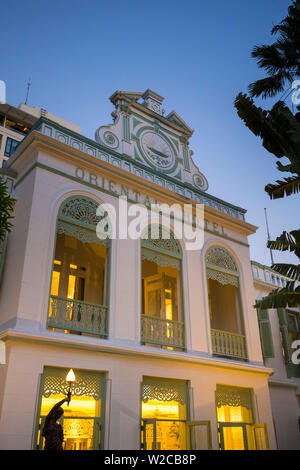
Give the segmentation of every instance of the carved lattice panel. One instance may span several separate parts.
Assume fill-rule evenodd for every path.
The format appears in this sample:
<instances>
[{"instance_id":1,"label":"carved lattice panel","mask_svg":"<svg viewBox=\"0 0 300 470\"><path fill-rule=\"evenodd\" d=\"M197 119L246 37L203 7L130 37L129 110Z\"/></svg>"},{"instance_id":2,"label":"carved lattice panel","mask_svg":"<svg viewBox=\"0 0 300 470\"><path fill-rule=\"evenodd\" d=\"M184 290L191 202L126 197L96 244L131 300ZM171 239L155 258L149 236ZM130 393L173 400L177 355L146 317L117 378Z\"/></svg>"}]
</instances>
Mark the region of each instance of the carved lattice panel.
<instances>
[{"instance_id":1,"label":"carved lattice panel","mask_svg":"<svg viewBox=\"0 0 300 470\"><path fill-rule=\"evenodd\" d=\"M104 393L104 377L99 374L88 372L74 370L75 374L76 380L71 389L72 395L79 396L90 396L97 400L101 399ZM42 377L42 396L47 398L54 394L60 394L67 395L69 388L69 384L65 381L68 370L62 369L58 369L46 368Z\"/></svg>"},{"instance_id":2,"label":"carved lattice panel","mask_svg":"<svg viewBox=\"0 0 300 470\"><path fill-rule=\"evenodd\" d=\"M246 408L251 409L251 394L250 390L245 390L236 388L226 387L217 387L216 394L216 406L219 408L226 405L230 406L237 407L241 406Z\"/></svg>"},{"instance_id":3,"label":"carved lattice panel","mask_svg":"<svg viewBox=\"0 0 300 470\"><path fill-rule=\"evenodd\" d=\"M206 254L206 265L214 267L216 269L220 268L222 270L238 275L238 268L235 261L231 255L227 250L222 247L218 246L214 246L209 248Z\"/></svg>"},{"instance_id":4,"label":"carved lattice panel","mask_svg":"<svg viewBox=\"0 0 300 470\"><path fill-rule=\"evenodd\" d=\"M149 400L168 401L176 401L183 405L186 403L186 383L182 381L172 381L157 379L144 379L142 386L142 401L146 404Z\"/></svg>"},{"instance_id":5,"label":"carved lattice panel","mask_svg":"<svg viewBox=\"0 0 300 470\"><path fill-rule=\"evenodd\" d=\"M207 277L208 279L215 280L224 285L229 284L238 287L238 277L234 276L230 274L221 272L213 269L208 268L206 269Z\"/></svg>"},{"instance_id":6,"label":"carved lattice panel","mask_svg":"<svg viewBox=\"0 0 300 470\"><path fill-rule=\"evenodd\" d=\"M154 225L146 227L141 237L141 242L142 248L146 248L150 250L171 256L181 259L182 257L182 252L180 244L175 238L173 232L164 227L160 225Z\"/></svg>"}]
</instances>

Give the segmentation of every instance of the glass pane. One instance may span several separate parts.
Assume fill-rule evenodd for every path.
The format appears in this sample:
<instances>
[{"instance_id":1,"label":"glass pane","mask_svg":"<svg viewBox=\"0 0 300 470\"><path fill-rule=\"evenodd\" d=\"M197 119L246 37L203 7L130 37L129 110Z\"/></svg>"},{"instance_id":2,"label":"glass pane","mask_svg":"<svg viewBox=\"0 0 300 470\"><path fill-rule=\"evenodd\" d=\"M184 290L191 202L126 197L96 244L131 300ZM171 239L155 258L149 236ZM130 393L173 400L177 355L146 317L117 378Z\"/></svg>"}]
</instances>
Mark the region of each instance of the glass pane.
<instances>
[{"instance_id":1,"label":"glass pane","mask_svg":"<svg viewBox=\"0 0 300 470\"><path fill-rule=\"evenodd\" d=\"M178 421L156 421L156 444L157 442L156 450L186 450L186 423Z\"/></svg>"},{"instance_id":2,"label":"glass pane","mask_svg":"<svg viewBox=\"0 0 300 470\"><path fill-rule=\"evenodd\" d=\"M92 450L93 448L94 419L67 418L65 418L63 422L64 441L63 450Z\"/></svg>"},{"instance_id":3,"label":"glass pane","mask_svg":"<svg viewBox=\"0 0 300 470\"><path fill-rule=\"evenodd\" d=\"M243 433L243 426L239 427L235 426L236 427L223 427L222 433L223 431L224 445L224 450L245 450L244 438Z\"/></svg>"},{"instance_id":4,"label":"glass pane","mask_svg":"<svg viewBox=\"0 0 300 470\"><path fill-rule=\"evenodd\" d=\"M143 449L146 450L153 450L155 449L154 442L154 423L150 423L144 422L143 437L142 435Z\"/></svg>"},{"instance_id":5,"label":"glass pane","mask_svg":"<svg viewBox=\"0 0 300 470\"><path fill-rule=\"evenodd\" d=\"M159 289L157 290L149 291L148 294L148 304L147 309L148 315L155 316L160 316L161 298L161 290Z\"/></svg>"},{"instance_id":6,"label":"glass pane","mask_svg":"<svg viewBox=\"0 0 300 470\"><path fill-rule=\"evenodd\" d=\"M268 446L266 430L265 426L261 425L262 426L259 425L255 426L254 424L253 429L254 427L254 432L256 445L256 449L259 450L268 450Z\"/></svg>"},{"instance_id":7,"label":"glass pane","mask_svg":"<svg viewBox=\"0 0 300 470\"><path fill-rule=\"evenodd\" d=\"M253 426L251 425L247 425L246 428L247 436L248 446L248 450L256 450L255 438Z\"/></svg>"},{"instance_id":8,"label":"glass pane","mask_svg":"<svg viewBox=\"0 0 300 470\"><path fill-rule=\"evenodd\" d=\"M252 415L251 410L245 407L241 406L236 406L224 405L220 407L217 407L217 412L218 422L237 422L252 423Z\"/></svg>"},{"instance_id":9,"label":"glass pane","mask_svg":"<svg viewBox=\"0 0 300 470\"><path fill-rule=\"evenodd\" d=\"M168 401L150 400L145 403L142 402L142 419L149 419L181 419L186 420L186 405L181 404L176 401Z\"/></svg>"},{"instance_id":10,"label":"glass pane","mask_svg":"<svg viewBox=\"0 0 300 470\"><path fill-rule=\"evenodd\" d=\"M190 444L191 450L208 450L210 446L209 443L209 436L208 431L209 433L208 425L206 424L196 424L190 426Z\"/></svg>"}]
</instances>

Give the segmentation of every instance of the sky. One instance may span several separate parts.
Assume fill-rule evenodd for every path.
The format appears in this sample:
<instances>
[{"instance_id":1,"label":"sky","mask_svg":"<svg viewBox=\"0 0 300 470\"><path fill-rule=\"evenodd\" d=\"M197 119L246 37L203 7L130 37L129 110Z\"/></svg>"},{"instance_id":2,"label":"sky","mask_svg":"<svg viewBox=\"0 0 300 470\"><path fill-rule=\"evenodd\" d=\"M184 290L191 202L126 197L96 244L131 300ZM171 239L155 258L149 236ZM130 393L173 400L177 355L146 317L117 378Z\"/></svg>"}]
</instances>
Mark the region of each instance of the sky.
<instances>
[{"instance_id":1,"label":"sky","mask_svg":"<svg viewBox=\"0 0 300 470\"><path fill-rule=\"evenodd\" d=\"M238 117L232 102L240 91L246 92L248 84L265 75L250 56L254 45L274 42L269 30L286 16L291 0L219 0L209 2L201 0L56 0L47 1L33 0L8 2L0 0L1 33L2 41L1 47L0 78L6 82L7 102L15 106L25 101L28 78L32 80L27 104L40 107L80 126L84 135L93 139L96 128L112 122L111 113L114 108L108 98L117 90L144 92L148 87L166 98L163 104L167 115L173 108L194 131L189 147L194 151L194 161L209 181L208 193L248 210L245 219L259 229L249 237L251 259L270 266L270 254L266 246L267 237L264 208L267 208L271 238L275 239L284 230L290 231L299 227L299 195L272 201L264 190L265 185L290 174L279 172L276 167L276 158L262 147L260 139L254 136ZM288 253L273 252L275 262L295 262L297 258ZM256 104L269 110L273 102L257 100Z\"/></svg>"}]
</instances>

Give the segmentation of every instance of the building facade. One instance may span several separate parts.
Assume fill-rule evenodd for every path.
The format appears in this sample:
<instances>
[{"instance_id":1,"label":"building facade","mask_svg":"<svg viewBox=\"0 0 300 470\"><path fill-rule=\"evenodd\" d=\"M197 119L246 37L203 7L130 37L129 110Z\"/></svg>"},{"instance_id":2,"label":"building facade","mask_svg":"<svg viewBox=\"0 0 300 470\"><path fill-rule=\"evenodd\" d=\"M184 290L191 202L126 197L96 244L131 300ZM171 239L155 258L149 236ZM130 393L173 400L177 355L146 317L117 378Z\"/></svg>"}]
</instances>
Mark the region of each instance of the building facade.
<instances>
[{"instance_id":1,"label":"building facade","mask_svg":"<svg viewBox=\"0 0 300 470\"><path fill-rule=\"evenodd\" d=\"M294 341L300 340L300 309L290 308L285 308L264 310L258 309L258 318L260 329L262 348L265 365L273 369L273 373L269 379L270 396L278 447L283 450L292 449L300 449L300 366L299 361L300 357L293 345ZM280 275L269 267L252 261L253 276L255 292L257 301L269 294L272 290L285 287L288 279ZM293 361L293 353L296 357Z\"/></svg>"},{"instance_id":2,"label":"building facade","mask_svg":"<svg viewBox=\"0 0 300 470\"><path fill-rule=\"evenodd\" d=\"M40 118L12 155L3 174L16 199L14 227L2 252L2 272L0 298L0 338L5 347L5 364L0 365L0 446L5 449L43 449L42 429L45 417L53 405L67 394L68 386L66 374L72 367L76 377L70 405L64 407L64 449L277 449L268 380L273 371L263 360L258 320L254 304L255 293L249 251L248 238L257 228L245 221L245 210L209 195L207 181L193 162L189 142L192 130L174 110L165 116L160 95L148 89L145 93L115 92L110 99L114 105L113 123L98 128L93 141L44 117ZM152 223L157 236L149 237L150 216L143 214L138 225L143 237L106 236L115 219L120 230L121 204L127 204L128 214L138 214L141 207L149 209L151 204L170 206L191 207L190 230L196 219L196 204L204 205L203 242L197 249L188 248L188 236L179 237L175 216L171 223L171 232L165 237L166 228L160 212Z\"/></svg>"}]
</instances>

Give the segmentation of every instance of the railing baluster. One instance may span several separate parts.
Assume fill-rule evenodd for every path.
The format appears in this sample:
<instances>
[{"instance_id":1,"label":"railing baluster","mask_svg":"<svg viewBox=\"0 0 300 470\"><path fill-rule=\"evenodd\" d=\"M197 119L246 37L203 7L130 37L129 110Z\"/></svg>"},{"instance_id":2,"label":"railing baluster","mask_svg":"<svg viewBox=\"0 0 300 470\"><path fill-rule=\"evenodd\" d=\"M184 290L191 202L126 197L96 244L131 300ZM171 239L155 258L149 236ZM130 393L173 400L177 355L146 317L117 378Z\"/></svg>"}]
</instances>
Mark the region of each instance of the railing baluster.
<instances>
[{"instance_id":1,"label":"railing baluster","mask_svg":"<svg viewBox=\"0 0 300 470\"><path fill-rule=\"evenodd\" d=\"M98 334L96 335L107 336L107 322L108 308L105 306L72 299L66 299L55 296L50 296L50 303L47 327L56 328L76 332Z\"/></svg>"},{"instance_id":2,"label":"railing baluster","mask_svg":"<svg viewBox=\"0 0 300 470\"><path fill-rule=\"evenodd\" d=\"M211 329L212 347L213 354L231 357L234 358L247 359L246 348L246 343L245 336L233 333L223 331L219 330Z\"/></svg>"},{"instance_id":3,"label":"railing baluster","mask_svg":"<svg viewBox=\"0 0 300 470\"><path fill-rule=\"evenodd\" d=\"M167 320L160 318L148 315L141 315L141 341L145 343L158 345L171 347L183 349L185 347L184 332L184 324L185 323L171 320Z\"/></svg>"}]
</instances>

